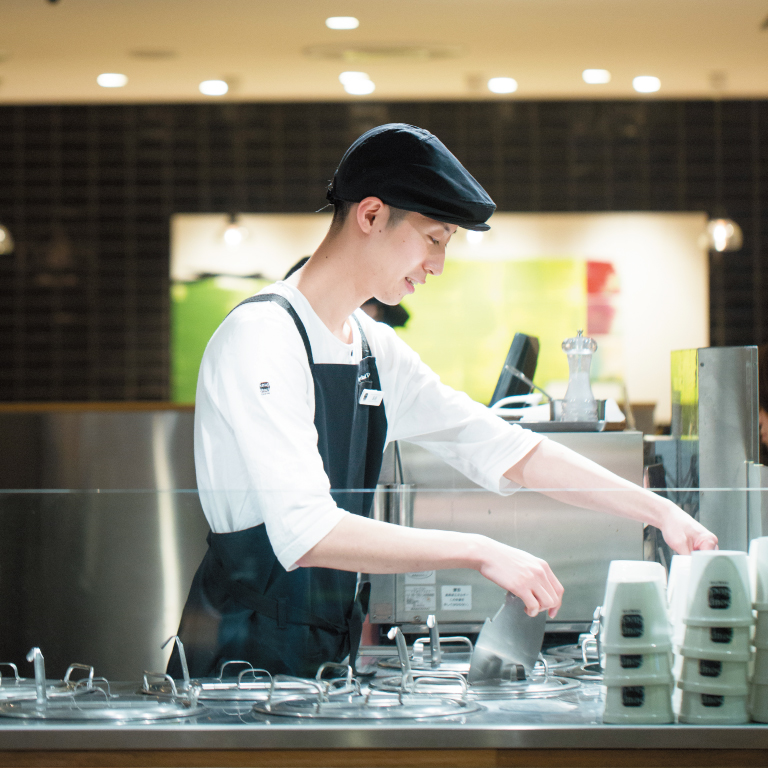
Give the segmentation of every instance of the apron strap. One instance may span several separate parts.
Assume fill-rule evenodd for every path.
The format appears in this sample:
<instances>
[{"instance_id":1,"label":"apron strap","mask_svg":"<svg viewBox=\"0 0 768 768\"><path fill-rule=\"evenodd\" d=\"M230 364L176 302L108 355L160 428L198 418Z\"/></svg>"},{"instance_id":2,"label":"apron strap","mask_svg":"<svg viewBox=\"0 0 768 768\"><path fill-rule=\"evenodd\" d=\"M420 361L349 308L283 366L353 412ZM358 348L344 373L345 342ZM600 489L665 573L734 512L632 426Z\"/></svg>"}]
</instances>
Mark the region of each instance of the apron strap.
<instances>
[{"instance_id":1,"label":"apron strap","mask_svg":"<svg viewBox=\"0 0 768 768\"><path fill-rule=\"evenodd\" d=\"M372 356L370 348L366 337L361 324L356 316L352 313L352 317L358 328L360 335L361 339L362 359L364 359Z\"/></svg>"},{"instance_id":2,"label":"apron strap","mask_svg":"<svg viewBox=\"0 0 768 768\"><path fill-rule=\"evenodd\" d=\"M273 619L282 630L288 624L315 626L337 634L347 634L350 630L349 626L340 626L289 604L286 599L274 599L264 596L243 583L231 578L217 557L210 551L209 565L212 577L220 583L225 583L227 591L238 603L255 612Z\"/></svg>"},{"instance_id":3,"label":"apron strap","mask_svg":"<svg viewBox=\"0 0 768 768\"><path fill-rule=\"evenodd\" d=\"M310 366L314 365L311 348L306 329L291 303L284 297L278 294L258 294L241 301L232 311L238 307L250 303L273 302L284 308L289 314L293 320L300 334L306 350ZM352 317L359 330L361 340L362 360L371 356L371 350L361 324L356 316L352 313Z\"/></svg>"},{"instance_id":4,"label":"apron strap","mask_svg":"<svg viewBox=\"0 0 768 768\"><path fill-rule=\"evenodd\" d=\"M314 365L310 343L304 325L290 302L284 297L278 294L258 294L243 301L235 307L232 311L238 307L250 303L273 302L284 308L289 314L293 320L300 334L305 347L310 366Z\"/></svg>"}]
</instances>

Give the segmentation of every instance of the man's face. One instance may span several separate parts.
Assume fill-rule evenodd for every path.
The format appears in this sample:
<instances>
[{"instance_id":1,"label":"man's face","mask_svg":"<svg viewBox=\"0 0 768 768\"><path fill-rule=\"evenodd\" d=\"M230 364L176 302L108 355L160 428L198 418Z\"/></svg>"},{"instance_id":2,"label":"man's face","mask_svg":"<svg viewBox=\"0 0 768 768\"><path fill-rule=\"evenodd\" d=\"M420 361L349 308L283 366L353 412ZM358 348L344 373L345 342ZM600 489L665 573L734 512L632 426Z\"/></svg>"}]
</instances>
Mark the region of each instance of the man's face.
<instances>
[{"instance_id":1,"label":"man's face","mask_svg":"<svg viewBox=\"0 0 768 768\"><path fill-rule=\"evenodd\" d=\"M372 295L384 304L395 305L405 296L414 292L418 285L425 283L427 275L440 275L443 269L446 245L458 226L443 223L414 212L408 212L395 226L387 226L383 223L377 233L378 237L376 257L371 267L371 283Z\"/></svg>"},{"instance_id":2,"label":"man's face","mask_svg":"<svg viewBox=\"0 0 768 768\"><path fill-rule=\"evenodd\" d=\"M762 443L768 447L768 413L765 409L761 408L759 410L759 420L760 436Z\"/></svg>"}]
</instances>

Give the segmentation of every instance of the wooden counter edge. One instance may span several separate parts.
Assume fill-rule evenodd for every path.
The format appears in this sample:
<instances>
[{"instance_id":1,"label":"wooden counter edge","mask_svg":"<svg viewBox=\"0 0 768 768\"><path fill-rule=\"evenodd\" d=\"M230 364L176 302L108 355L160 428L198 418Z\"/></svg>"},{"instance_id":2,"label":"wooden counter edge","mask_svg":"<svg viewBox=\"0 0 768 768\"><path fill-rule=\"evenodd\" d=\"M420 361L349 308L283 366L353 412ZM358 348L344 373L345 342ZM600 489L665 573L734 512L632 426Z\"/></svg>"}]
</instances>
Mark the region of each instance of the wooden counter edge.
<instances>
[{"instance_id":1,"label":"wooden counter edge","mask_svg":"<svg viewBox=\"0 0 768 768\"><path fill-rule=\"evenodd\" d=\"M442 750L434 749L412 750L351 749L329 750L180 750L0 751L0 768L69 768L75 766L86 768L247 768L576 768L724 768L733 766L768 767L768 748L764 750L628 749L624 750L574 749L492 749Z\"/></svg>"}]
</instances>

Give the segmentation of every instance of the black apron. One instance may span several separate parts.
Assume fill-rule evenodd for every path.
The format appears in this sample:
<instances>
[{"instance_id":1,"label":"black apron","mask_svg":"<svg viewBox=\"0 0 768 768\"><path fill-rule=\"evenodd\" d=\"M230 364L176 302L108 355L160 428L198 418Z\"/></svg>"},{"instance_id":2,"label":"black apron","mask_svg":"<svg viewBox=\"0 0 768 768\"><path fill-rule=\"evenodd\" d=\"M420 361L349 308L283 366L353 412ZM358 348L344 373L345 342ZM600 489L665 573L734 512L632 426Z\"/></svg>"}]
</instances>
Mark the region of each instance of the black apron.
<instances>
[{"instance_id":1,"label":"black apron","mask_svg":"<svg viewBox=\"0 0 768 768\"><path fill-rule=\"evenodd\" d=\"M217 671L225 660L244 660L271 673L312 677L323 662L340 662L348 653L354 663L367 607L367 590L356 596L357 573L326 568L298 568L288 573L278 561L263 524L239 532L208 535L209 548L193 580L178 630L192 677L209 677ZM359 365L315 364L304 325L288 300L277 294L259 294L241 303L274 301L290 314L304 343L314 383L316 428L318 435L318 448L337 506L352 513L369 516L381 466L386 437L387 423L383 404L376 406L359 404L364 389L381 390L376 364L362 328L355 317L362 341L362 359ZM175 647L166 671L177 680L182 676L178 653Z\"/></svg>"}]
</instances>

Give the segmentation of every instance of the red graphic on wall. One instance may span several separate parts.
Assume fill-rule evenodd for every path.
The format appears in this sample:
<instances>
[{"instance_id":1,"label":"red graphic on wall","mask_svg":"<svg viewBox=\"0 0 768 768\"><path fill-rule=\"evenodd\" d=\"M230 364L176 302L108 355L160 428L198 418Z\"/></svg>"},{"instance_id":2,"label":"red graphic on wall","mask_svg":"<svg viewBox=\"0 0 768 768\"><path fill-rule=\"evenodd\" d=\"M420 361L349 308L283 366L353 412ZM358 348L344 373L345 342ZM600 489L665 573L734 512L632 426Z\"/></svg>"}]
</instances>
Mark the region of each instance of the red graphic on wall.
<instances>
[{"instance_id":1,"label":"red graphic on wall","mask_svg":"<svg viewBox=\"0 0 768 768\"><path fill-rule=\"evenodd\" d=\"M587 261L587 336L611 334L616 316L620 287L619 278L613 264L609 262Z\"/></svg>"}]
</instances>

